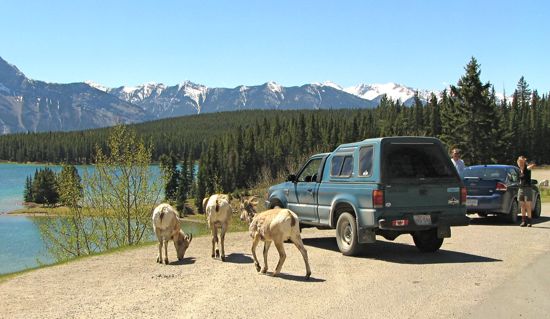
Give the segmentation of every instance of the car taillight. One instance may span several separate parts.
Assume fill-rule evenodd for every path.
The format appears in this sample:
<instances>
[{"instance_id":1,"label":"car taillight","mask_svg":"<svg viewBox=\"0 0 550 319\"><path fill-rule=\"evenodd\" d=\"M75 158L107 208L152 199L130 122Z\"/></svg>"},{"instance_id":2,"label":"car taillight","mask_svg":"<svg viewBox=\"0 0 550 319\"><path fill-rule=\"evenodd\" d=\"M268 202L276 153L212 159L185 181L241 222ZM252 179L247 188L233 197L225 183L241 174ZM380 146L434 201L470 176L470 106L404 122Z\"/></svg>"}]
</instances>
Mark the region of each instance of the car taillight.
<instances>
[{"instance_id":1,"label":"car taillight","mask_svg":"<svg viewBox=\"0 0 550 319\"><path fill-rule=\"evenodd\" d=\"M383 190L374 190L372 194L373 207L376 208L383 208L384 206L384 194Z\"/></svg>"},{"instance_id":2,"label":"car taillight","mask_svg":"<svg viewBox=\"0 0 550 319\"><path fill-rule=\"evenodd\" d=\"M465 187L461 187L460 192L461 190L461 201L460 199L461 204L465 204L467 199L467 189Z\"/></svg>"},{"instance_id":3,"label":"car taillight","mask_svg":"<svg viewBox=\"0 0 550 319\"><path fill-rule=\"evenodd\" d=\"M507 191L507 187L504 183L498 182L496 184L496 190L499 191Z\"/></svg>"}]
</instances>

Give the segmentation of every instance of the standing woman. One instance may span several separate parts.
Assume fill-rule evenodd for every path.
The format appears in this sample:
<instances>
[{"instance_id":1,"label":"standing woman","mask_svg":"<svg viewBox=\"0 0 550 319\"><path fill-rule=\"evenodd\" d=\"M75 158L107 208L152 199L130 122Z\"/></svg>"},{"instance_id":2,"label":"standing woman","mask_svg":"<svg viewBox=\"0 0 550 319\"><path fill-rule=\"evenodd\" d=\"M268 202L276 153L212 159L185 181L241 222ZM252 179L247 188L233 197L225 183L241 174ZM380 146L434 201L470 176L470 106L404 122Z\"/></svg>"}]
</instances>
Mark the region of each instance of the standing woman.
<instances>
[{"instance_id":1,"label":"standing woman","mask_svg":"<svg viewBox=\"0 0 550 319\"><path fill-rule=\"evenodd\" d=\"M527 165L527 158L523 156L519 156L517 160L517 164L520 170L520 183L518 193L518 197L521 209L522 221L519 227L531 227L531 220L532 216L531 205L532 200L531 175L531 169L536 165L533 163Z\"/></svg>"}]
</instances>

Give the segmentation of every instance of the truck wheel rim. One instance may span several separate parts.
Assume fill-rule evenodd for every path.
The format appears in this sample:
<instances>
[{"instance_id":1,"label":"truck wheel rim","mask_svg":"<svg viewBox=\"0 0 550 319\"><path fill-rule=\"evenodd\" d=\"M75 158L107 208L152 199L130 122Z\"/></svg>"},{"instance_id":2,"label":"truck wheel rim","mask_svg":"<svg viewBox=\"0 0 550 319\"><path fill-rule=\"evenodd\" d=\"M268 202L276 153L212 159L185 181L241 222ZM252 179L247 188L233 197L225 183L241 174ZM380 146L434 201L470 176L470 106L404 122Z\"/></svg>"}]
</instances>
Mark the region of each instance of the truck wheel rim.
<instances>
[{"instance_id":1,"label":"truck wheel rim","mask_svg":"<svg viewBox=\"0 0 550 319\"><path fill-rule=\"evenodd\" d=\"M351 245L353 234L353 232L350 223L345 223L347 224L343 225L343 234L342 239L346 245Z\"/></svg>"}]
</instances>

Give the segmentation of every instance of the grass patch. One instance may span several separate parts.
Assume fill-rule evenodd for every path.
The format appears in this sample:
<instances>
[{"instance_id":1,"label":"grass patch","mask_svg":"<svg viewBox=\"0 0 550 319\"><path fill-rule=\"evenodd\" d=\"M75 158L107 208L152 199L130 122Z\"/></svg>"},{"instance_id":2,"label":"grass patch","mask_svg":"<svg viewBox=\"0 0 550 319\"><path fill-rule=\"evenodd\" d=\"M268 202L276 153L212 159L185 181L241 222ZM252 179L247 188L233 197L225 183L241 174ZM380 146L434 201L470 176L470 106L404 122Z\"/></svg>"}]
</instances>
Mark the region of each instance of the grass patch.
<instances>
[{"instance_id":1,"label":"grass patch","mask_svg":"<svg viewBox=\"0 0 550 319\"><path fill-rule=\"evenodd\" d=\"M36 205L37 206L28 206L28 207L9 212L8 214L13 215L28 215L37 216L56 215L60 216L69 215L70 211L68 207L63 206L55 207L48 207Z\"/></svg>"}]
</instances>

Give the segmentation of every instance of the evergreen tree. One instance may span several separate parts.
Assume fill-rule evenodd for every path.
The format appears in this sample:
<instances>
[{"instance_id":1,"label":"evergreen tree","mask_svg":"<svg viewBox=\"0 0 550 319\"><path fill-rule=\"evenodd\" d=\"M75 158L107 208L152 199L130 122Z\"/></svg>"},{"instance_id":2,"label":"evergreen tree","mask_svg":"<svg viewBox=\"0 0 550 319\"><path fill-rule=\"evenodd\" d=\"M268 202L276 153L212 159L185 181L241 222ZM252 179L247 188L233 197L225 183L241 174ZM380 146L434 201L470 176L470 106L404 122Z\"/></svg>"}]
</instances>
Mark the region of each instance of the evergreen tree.
<instances>
[{"instance_id":1,"label":"evergreen tree","mask_svg":"<svg viewBox=\"0 0 550 319\"><path fill-rule=\"evenodd\" d=\"M177 160L175 156L171 154L169 155L163 154L159 160L159 167L161 171L164 184L164 188L165 200L173 202L177 202L178 182L179 176L180 174L177 168Z\"/></svg>"},{"instance_id":2,"label":"evergreen tree","mask_svg":"<svg viewBox=\"0 0 550 319\"><path fill-rule=\"evenodd\" d=\"M33 186L33 181L32 176L28 175L26 179L24 191L24 201L27 202L32 202L34 201Z\"/></svg>"},{"instance_id":3,"label":"evergreen tree","mask_svg":"<svg viewBox=\"0 0 550 319\"><path fill-rule=\"evenodd\" d=\"M181 162L180 167L178 179L177 191L176 198L176 208L181 212L185 213L185 204L190 192L191 188L192 179L189 179L190 175L189 174L189 166L188 158L184 156L184 160Z\"/></svg>"},{"instance_id":4,"label":"evergreen tree","mask_svg":"<svg viewBox=\"0 0 550 319\"><path fill-rule=\"evenodd\" d=\"M33 181L32 188L33 200L35 203L42 204L53 205L59 202L59 196L55 172L46 166L44 169L41 169L35 172L35 177Z\"/></svg>"},{"instance_id":5,"label":"evergreen tree","mask_svg":"<svg viewBox=\"0 0 550 319\"><path fill-rule=\"evenodd\" d=\"M451 104L447 106L455 108L455 112L450 112L446 131L443 137L448 145L456 146L462 149L465 162L470 164L485 163L491 162L491 156L494 152L494 142L496 137L493 131L493 121L496 115L494 105L490 100L489 95L490 83L483 84L480 79L480 69L476 59L473 57L465 68L466 73L459 80L456 86L451 86Z\"/></svg>"}]
</instances>

